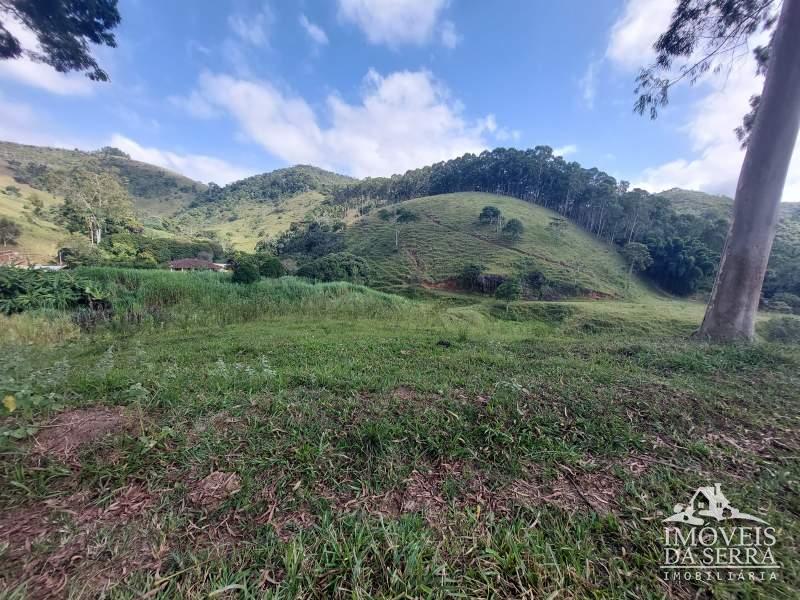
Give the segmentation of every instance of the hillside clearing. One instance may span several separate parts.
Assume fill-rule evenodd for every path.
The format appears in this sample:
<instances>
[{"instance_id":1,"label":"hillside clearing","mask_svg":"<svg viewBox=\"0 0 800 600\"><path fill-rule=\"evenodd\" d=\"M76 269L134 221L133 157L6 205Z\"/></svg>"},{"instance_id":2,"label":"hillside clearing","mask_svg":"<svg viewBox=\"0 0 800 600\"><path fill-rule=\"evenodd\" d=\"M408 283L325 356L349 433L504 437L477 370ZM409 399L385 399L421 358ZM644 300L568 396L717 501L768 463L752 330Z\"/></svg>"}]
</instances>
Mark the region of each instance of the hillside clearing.
<instances>
[{"instance_id":1,"label":"hillside clearing","mask_svg":"<svg viewBox=\"0 0 800 600\"><path fill-rule=\"evenodd\" d=\"M417 199L387 207L394 210L405 209L418 215L419 221L402 224L383 220L374 212L356 222L345 234L349 251L367 258L373 270L375 285L388 288L422 282L441 282L455 278L466 265L474 263L483 265L489 273L509 275L532 268L540 270L552 281L579 287L599 295L635 298L644 291L636 281L629 285L626 268L616 249L598 241L571 224L561 235L548 231L548 224L558 213L517 199L484 193L457 193ZM494 226L478 224L478 215L485 205L493 205L500 209L507 220L517 218L523 223L525 230L519 241L509 241L496 232Z\"/></svg>"}]
</instances>

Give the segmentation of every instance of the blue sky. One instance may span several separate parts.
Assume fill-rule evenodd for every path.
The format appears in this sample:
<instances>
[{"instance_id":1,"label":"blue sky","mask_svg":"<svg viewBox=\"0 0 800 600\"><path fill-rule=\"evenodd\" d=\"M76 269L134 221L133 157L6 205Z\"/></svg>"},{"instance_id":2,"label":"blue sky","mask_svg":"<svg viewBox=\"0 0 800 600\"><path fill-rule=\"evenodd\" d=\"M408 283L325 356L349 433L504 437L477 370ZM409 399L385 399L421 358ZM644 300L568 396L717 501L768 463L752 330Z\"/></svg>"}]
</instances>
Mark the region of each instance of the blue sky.
<instances>
[{"instance_id":1,"label":"blue sky","mask_svg":"<svg viewBox=\"0 0 800 600\"><path fill-rule=\"evenodd\" d=\"M732 132L759 84L748 58L740 60L735 71L694 88L680 90L656 122L631 113L636 69L652 57L649 47L668 21L672 0L498 0L489 3L464 0L376 0L185 2L120 1L118 48L97 50L101 64L111 74L111 83L93 83L80 76L63 76L28 60L0 63L0 139L90 149L112 143L138 158L176 170L199 180L221 182L295 163L310 163L358 176L386 175L484 148L549 144L571 158L653 190L679 186L732 194L742 156ZM800 193L800 174L794 164L788 185ZM22 42L36 43L23 31Z\"/></svg>"}]
</instances>

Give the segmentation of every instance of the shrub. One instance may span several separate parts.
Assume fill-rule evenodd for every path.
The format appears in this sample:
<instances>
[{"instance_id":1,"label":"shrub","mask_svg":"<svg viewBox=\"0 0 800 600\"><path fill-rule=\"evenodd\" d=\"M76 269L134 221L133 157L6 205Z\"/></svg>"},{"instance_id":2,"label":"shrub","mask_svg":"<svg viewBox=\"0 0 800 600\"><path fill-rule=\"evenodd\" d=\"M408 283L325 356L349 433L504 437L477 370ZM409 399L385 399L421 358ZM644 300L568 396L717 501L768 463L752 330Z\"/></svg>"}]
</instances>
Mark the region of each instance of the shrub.
<instances>
[{"instance_id":1,"label":"shrub","mask_svg":"<svg viewBox=\"0 0 800 600\"><path fill-rule=\"evenodd\" d=\"M241 260L234 265L234 269L232 277L232 282L243 284L250 284L259 281L260 277L259 269L257 263L248 257L247 259Z\"/></svg>"},{"instance_id":2,"label":"shrub","mask_svg":"<svg viewBox=\"0 0 800 600\"><path fill-rule=\"evenodd\" d=\"M512 218L503 226L502 231L503 235L508 238L512 240L517 240L523 235L524 231L524 227L522 223L519 219Z\"/></svg>"},{"instance_id":3,"label":"shrub","mask_svg":"<svg viewBox=\"0 0 800 600\"><path fill-rule=\"evenodd\" d=\"M502 214L500 210L496 207L490 205L484 207L479 215L479 222L486 224L491 224L496 223Z\"/></svg>"},{"instance_id":4,"label":"shrub","mask_svg":"<svg viewBox=\"0 0 800 600\"><path fill-rule=\"evenodd\" d=\"M298 276L324 282L337 281L349 281L355 283L367 283L369 271L367 262L363 258L347 253L342 252L329 255L303 265L297 272Z\"/></svg>"},{"instance_id":5,"label":"shrub","mask_svg":"<svg viewBox=\"0 0 800 600\"><path fill-rule=\"evenodd\" d=\"M800 313L800 296L787 292L781 292L774 295L768 302L768 307L773 310L776 303L782 303L790 307L791 312Z\"/></svg>"},{"instance_id":6,"label":"shrub","mask_svg":"<svg viewBox=\"0 0 800 600\"><path fill-rule=\"evenodd\" d=\"M406 223L415 222L419 220L419 216L415 213L405 208L398 208L396 212L397 218L397 223Z\"/></svg>"},{"instance_id":7,"label":"shrub","mask_svg":"<svg viewBox=\"0 0 800 600\"><path fill-rule=\"evenodd\" d=\"M283 265L277 257L264 254L257 254L253 256L257 265L258 271L261 277L272 278L277 278L286 275L286 270Z\"/></svg>"},{"instance_id":8,"label":"shrub","mask_svg":"<svg viewBox=\"0 0 800 600\"><path fill-rule=\"evenodd\" d=\"M495 292L495 297L508 303L519 299L521 295L521 287L518 281L514 280L506 280L498 286Z\"/></svg>"},{"instance_id":9,"label":"shrub","mask_svg":"<svg viewBox=\"0 0 800 600\"><path fill-rule=\"evenodd\" d=\"M800 319L792 317L775 317L770 319L760 327L761 332L765 339L772 342L791 343L800 343Z\"/></svg>"},{"instance_id":10,"label":"shrub","mask_svg":"<svg viewBox=\"0 0 800 600\"><path fill-rule=\"evenodd\" d=\"M479 288L479 284L480 278L484 269L483 265L469 264L463 268L458 277L458 280L461 287L466 290L473 291Z\"/></svg>"}]
</instances>

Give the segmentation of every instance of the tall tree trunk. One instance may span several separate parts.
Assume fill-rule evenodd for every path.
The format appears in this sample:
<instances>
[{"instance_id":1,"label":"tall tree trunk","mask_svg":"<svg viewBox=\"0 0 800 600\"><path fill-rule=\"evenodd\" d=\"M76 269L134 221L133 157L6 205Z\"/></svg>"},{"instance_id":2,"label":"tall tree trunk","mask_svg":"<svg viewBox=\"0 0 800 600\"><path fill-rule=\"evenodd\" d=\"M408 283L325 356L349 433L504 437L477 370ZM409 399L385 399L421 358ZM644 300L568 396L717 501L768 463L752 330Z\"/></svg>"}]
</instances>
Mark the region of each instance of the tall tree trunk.
<instances>
[{"instance_id":1,"label":"tall tree trunk","mask_svg":"<svg viewBox=\"0 0 800 600\"><path fill-rule=\"evenodd\" d=\"M771 47L767 74L757 114L738 181L733 211L733 219L725 244L716 280L703 322L696 337L718 341L751 340L754 336L754 324L767 265L776 229L780 201L800 122L800 4L800 0L785 0Z\"/></svg>"}]
</instances>

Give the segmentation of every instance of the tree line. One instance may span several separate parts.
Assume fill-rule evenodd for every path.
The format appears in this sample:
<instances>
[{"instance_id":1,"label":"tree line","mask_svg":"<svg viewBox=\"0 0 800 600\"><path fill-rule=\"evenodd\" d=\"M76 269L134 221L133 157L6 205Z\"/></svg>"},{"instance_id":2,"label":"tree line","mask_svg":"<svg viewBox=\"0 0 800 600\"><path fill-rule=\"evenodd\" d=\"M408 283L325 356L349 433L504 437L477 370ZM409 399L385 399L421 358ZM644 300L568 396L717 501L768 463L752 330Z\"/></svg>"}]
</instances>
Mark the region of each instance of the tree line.
<instances>
[{"instance_id":1,"label":"tree line","mask_svg":"<svg viewBox=\"0 0 800 600\"><path fill-rule=\"evenodd\" d=\"M671 293L686 295L709 284L722 250L728 226L727 220L712 214L701 216L676 213L668 200L619 180L596 168L584 168L578 163L555 155L548 145L525 150L499 148L476 155L470 154L387 178L369 178L335 188L332 193L334 201L362 211L369 207L440 194L460 192L483 192L511 196L553 210L601 240L622 246L635 241L646 246L653 260L644 273Z\"/></svg>"}]
</instances>

